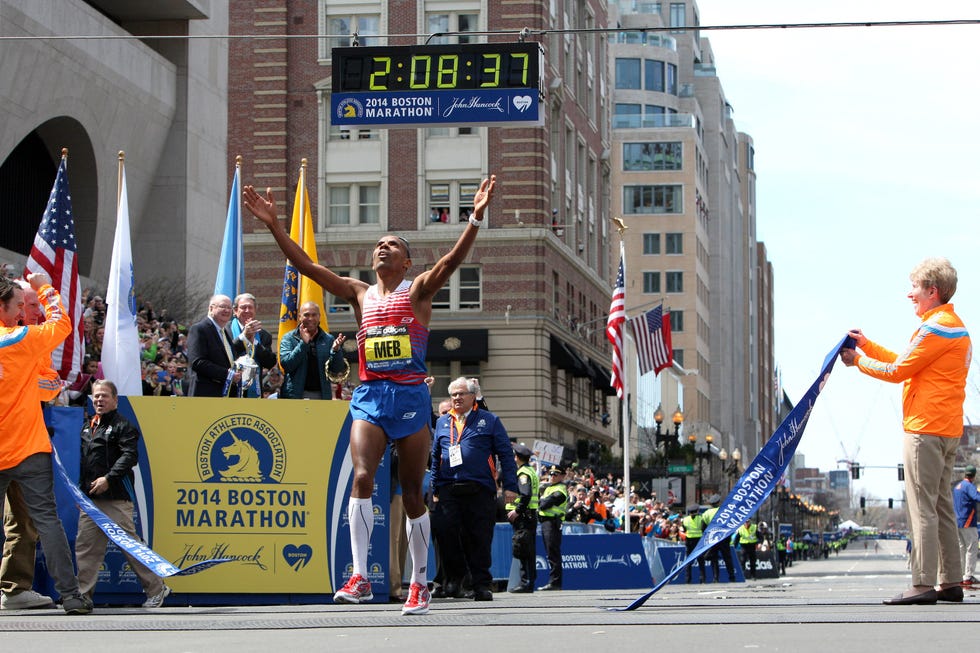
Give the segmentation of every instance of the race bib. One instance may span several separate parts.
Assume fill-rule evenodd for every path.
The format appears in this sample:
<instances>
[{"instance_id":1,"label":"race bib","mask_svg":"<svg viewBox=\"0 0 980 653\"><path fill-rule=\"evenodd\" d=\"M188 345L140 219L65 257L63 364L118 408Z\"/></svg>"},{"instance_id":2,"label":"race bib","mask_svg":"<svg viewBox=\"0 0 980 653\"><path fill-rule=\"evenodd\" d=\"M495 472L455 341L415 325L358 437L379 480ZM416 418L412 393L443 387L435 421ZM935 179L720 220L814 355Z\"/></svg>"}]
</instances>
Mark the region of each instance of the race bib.
<instances>
[{"instance_id":1,"label":"race bib","mask_svg":"<svg viewBox=\"0 0 980 653\"><path fill-rule=\"evenodd\" d=\"M371 327L366 330L365 343L365 365L367 369L374 371L381 371L405 368L410 365L412 358L412 352L411 341L407 326L386 326L382 327Z\"/></svg>"}]
</instances>

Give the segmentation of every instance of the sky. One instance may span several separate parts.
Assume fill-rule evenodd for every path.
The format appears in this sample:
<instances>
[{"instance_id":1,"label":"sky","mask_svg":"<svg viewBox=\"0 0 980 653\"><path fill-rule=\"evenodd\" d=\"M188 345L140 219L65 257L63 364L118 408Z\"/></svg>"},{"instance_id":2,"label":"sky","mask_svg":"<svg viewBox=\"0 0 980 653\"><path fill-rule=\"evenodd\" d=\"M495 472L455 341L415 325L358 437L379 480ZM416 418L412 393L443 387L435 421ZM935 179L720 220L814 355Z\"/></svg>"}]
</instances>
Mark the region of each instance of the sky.
<instances>
[{"instance_id":1,"label":"sky","mask_svg":"<svg viewBox=\"0 0 980 653\"><path fill-rule=\"evenodd\" d=\"M720 79L738 129L753 137L757 178L757 239L764 242L774 268L775 356L788 397L795 403L813 382L827 353L850 328L861 328L870 339L901 352L919 323L909 299L909 272L922 258L945 255L959 272L958 290L951 303L974 335L980 332L980 253L977 237L980 208L980 137L975 120L980 92L975 82L980 25L956 26L704 31L711 42ZM799 447L808 468L845 469L837 460L852 459L867 467L852 485L855 496L901 499L903 484L897 480L897 465L901 460L901 386L874 380L838 362L815 407ZM698 0L701 25L977 19L976 1L830 0L816 4L781 0ZM980 365L974 360L968 385L966 417L980 425Z\"/></svg>"}]
</instances>

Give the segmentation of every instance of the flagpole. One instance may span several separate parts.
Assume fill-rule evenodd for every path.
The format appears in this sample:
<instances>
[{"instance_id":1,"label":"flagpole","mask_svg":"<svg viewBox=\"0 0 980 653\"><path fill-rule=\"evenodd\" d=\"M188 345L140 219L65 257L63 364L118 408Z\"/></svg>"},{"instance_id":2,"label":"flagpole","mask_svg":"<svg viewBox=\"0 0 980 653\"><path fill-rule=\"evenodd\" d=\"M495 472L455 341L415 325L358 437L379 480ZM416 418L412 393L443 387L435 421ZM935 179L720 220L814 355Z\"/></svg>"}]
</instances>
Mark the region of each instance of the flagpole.
<instances>
[{"instance_id":1,"label":"flagpole","mask_svg":"<svg viewBox=\"0 0 980 653\"><path fill-rule=\"evenodd\" d=\"M628 328L627 330L628 318L624 320L622 332L622 371L623 395L621 411L621 426L623 437L623 503L622 526L624 533L629 533L629 521L630 463L630 382L630 368L627 364L627 360L632 360L627 356ZM624 235L627 228L620 217L619 219L614 219L620 238L620 261L624 261L623 265L625 270L625 252ZM624 295L623 300L624 308L626 304L626 284L624 278L623 291Z\"/></svg>"},{"instance_id":2,"label":"flagpole","mask_svg":"<svg viewBox=\"0 0 980 653\"><path fill-rule=\"evenodd\" d=\"M122 185L123 169L125 157L125 152L121 150L118 153L117 176L117 215L119 209L122 191Z\"/></svg>"},{"instance_id":3,"label":"flagpole","mask_svg":"<svg viewBox=\"0 0 980 653\"><path fill-rule=\"evenodd\" d=\"M302 191L300 194L300 205L299 216L300 220L298 244L305 250L305 216L306 208L305 204L307 200L306 195L306 184L305 180L308 161L306 157L301 160L300 185ZM300 306L303 300L302 294L303 282L303 274L297 270L297 306Z\"/></svg>"}]
</instances>

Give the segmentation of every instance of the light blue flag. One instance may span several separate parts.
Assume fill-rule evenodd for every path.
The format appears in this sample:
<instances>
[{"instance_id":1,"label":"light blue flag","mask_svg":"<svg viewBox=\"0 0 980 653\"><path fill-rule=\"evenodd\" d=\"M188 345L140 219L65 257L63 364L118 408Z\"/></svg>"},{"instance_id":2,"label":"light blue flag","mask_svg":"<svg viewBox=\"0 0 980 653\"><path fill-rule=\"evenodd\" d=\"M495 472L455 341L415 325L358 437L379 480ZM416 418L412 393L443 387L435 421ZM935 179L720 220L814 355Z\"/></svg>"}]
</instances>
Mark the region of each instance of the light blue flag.
<instances>
[{"instance_id":1,"label":"light blue flag","mask_svg":"<svg viewBox=\"0 0 980 653\"><path fill-rule=\"evenodd\" d=\"M232 299L245 291L245 280L241 212L240 162L237 162L230 195L226 224L215 285L214 294L223 294Z\"/></svg>"},{"instance_id":2,"label":"light blue flag","mask_svg":"<svg viewBox=\"0 0 980 653\"><path fill-rule=\"evenodd\" d=\"M820 374L805 394L772 435L757 456L753 459L728 495L721 503L717 512L696 546L682 563L676 567L651 590L624 608L609 608L615 611L636 609L643 605L649 598L676 577L715 544L727 539L757 511L774 490L792 458L799 443L817 398L827 381L842 348L855 348L854 340L845 335L825 357Z\"/></svg>"}]
</instances>

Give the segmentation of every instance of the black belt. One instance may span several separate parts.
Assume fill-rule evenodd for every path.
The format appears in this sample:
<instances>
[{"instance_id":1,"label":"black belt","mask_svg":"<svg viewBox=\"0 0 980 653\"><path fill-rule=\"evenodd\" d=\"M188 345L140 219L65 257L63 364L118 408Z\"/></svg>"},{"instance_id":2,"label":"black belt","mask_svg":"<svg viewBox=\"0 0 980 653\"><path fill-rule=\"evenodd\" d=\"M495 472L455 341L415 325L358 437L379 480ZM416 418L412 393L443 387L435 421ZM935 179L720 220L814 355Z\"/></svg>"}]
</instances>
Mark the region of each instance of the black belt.
<instances>
[{"instance_id":1,"label":"black belt","mask_svg":"<svg viewBox=\"0 0 980 653\"><path fill-rule=\"evenodd\" d=\"M463 495L476 494L479 492L491 492L490 488L476 481L460 481L458 482L453 482L444 487L450 491L451 493Z\"/></svg>"}]
</instances>

